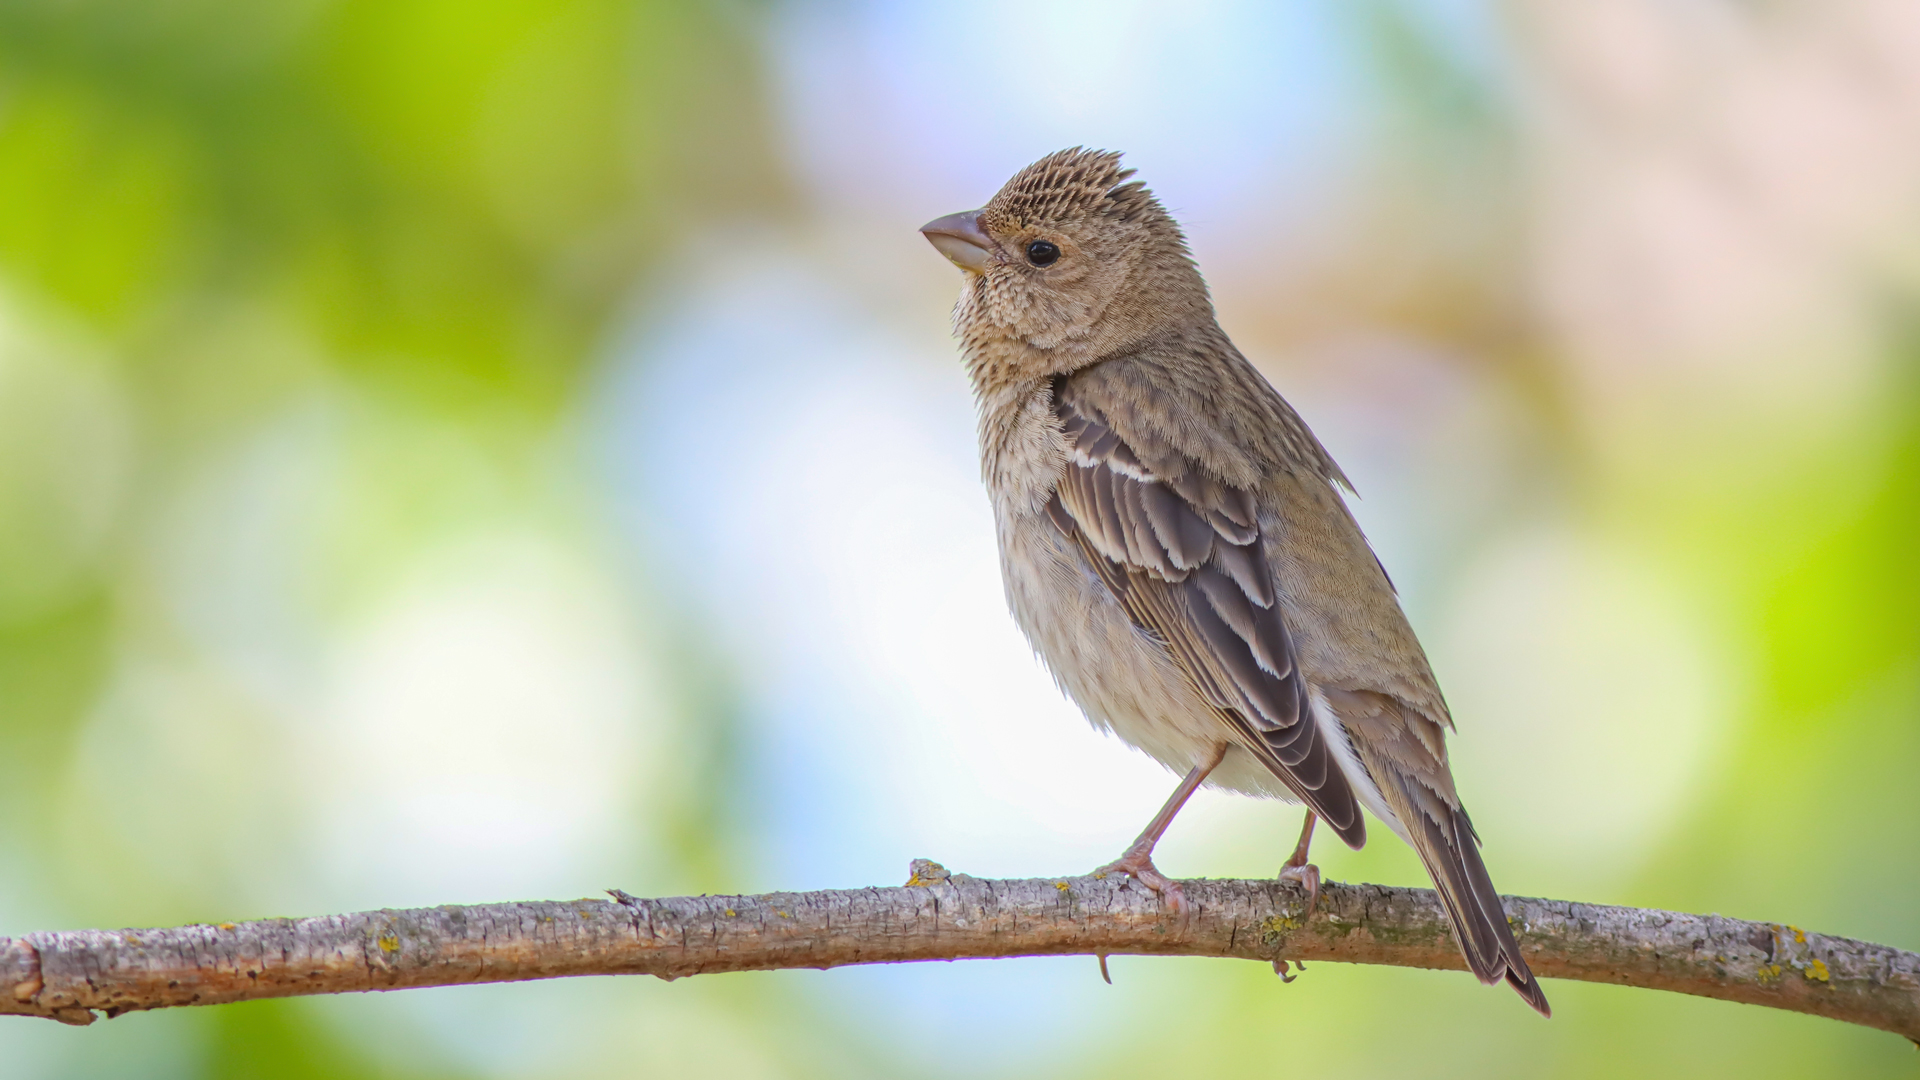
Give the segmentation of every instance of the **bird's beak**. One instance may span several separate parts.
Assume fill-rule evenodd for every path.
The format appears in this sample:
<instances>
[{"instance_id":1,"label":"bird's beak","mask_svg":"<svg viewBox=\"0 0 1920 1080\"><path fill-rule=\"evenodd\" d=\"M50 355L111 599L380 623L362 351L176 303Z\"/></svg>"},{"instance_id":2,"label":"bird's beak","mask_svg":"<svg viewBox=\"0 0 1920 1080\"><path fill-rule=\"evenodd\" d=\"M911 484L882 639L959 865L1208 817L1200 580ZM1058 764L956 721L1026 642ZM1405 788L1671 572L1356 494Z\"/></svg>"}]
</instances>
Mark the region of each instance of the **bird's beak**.
<instances>
[{"instance_id":1,"label":"bird's beak","mask_svg":"<svg viewBox=\"0 0 1920 1080\"><path fill-rule=\"evenodd\" d=\"M920 230L937 250L960 268L975 273L983 273L993 261L994 244L979 225L980 210L948 215L927 223Z\"/></svg>"}]
</instances>

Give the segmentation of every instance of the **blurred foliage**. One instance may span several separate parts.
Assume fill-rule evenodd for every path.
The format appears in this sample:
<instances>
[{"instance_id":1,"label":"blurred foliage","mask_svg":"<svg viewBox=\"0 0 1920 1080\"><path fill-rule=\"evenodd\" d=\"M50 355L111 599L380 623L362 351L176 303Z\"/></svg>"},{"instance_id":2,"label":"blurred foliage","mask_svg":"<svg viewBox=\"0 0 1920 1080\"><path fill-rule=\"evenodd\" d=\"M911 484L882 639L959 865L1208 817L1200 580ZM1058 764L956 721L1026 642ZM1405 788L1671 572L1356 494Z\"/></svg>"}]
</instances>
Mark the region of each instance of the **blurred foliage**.
<instances>
[{"instance_id":1,"label":"blurred foliage","mask_svg":"<svg viewBox=\"0 0 1920 1080\"><path fill-rule=\"evenodd\" d=\"M293 0L287 3L19 0L0 5L0 809L10 823L0 846L32 871L30 911L81 922L102 905L75 897L85 883L155 891L133 863L75 879L61 846L115 849L99 829L59 827L77 735L129 655L156 654L185 671L206 667L163 593L182 500L205 499L206 470L256 450L261 431L317 404L348 416L345 475L294 496L321 548L303 578L304 602L330 610L373 592L366 574L393 576L412 551L478 517L583 518L576 499L550 490L553 434L571 412L589 358L642 272L708 220L783 206L753 50L729 12L699 4L562 0L557 3ZM201 1033L206 1076L383 1076L298 1007L276 1004L180 1020ZM714 851L711 833L685 849Z\"/></svg>"},{"instance_id":2,"label":"blurred foliage","mask_svg":"<svg viewBox=\"0 0 1920 1080\"><path fill-rule=\"evenodd\" d=\"M248 652L267 631L221 620L222 589L294 607L293 627L349 621L411 586L416 555L485 527L523 528L603 569L646 559L610 552L571 440L591 402L593 365L647 283L673 283L685 244L736 221L805 217L787 179L763 49L780 10L718 3L468 0L5 0L0 12L0 906L17 929L265 914L218 907L299 902L263 887L310 838L274 814L290 778L231 779L285 748L290 678ZM1730 720L1660 846L1608 900L1786 919L1909 947L1920 944L1920 722L1920 331L1914 327L1913 222L1888 209L1858 238L1820 234L1782 259L1832 258L1826 279L1871 312L1854 336L1809 334L1692 357L1596 345L1542 283L1588 207L1554 188L1664 143L1625 137L1665 117L1577 117L1614 88L1555 83L1594 58L1566 45L1638 40L1582 33L1569 5L1465 5L1367 0L1337 16L1369 99L1355 106L1362 163L1341 207L1338 252L1288 272L1269 330L1284 348L1349 331L1419 342L1521 403L1510 436L1522 466L1444 570L1517 521L1568 521L1584 538L1645 554L1731 653ZM1110 1028L1050 1074L1248 1073L1328 1060L1366 1075L1893 1075L1913 1052L1897 1040L1823 1022L1615 988L1555 984L1551 1027L1455 978L1373 970L1285 989L1252 967L1122 961ZM376 996L339 1003L278 1002L122 1019L81 1033L0 1026L0 1048L43 1076L434 1077L569 1070L413 1053L439 1007ZM647 996L654 986L516 987L514 998L586 1060L660 1072L838 1076L899 1071L890 1037L812 1000L799 976L765 976ZM663 770L630 809L658 833L662 879L687 889L732 887L750 806L739 764L740 675L704 643L697 620L658 611L656 572L590 576L640 613L649 663L672 674ZM1833 17L1832 41L1873 35L1836 15L1872 5L1708 5L1747 41L1761 86ZM153 733L119 768L180 769L151 786L103 792L88 725ZM1846 369L1865 373L1837 404L1752 405L1742 388L1787 372L1824 395ZM1325 861L1355 875L1407 871L1406 853L1381 845ZM140 837L224 823L232 835L157 853ZM1455 8L1485 15L1496 57L1462 48ZM916 1071L965 1073L966 1048L913 1048ZM1783 153L1770 190L1826 192ZM1640 671L1616 672L1621 712L1645 707ZM1737 142L1705 118L1671 144ZM973 47L1011 47L983 30Z\"/></svg>"},{"instance_id":3,"label":"blurred foliage","mask_svg":"<svg viewBox=\"0 0 1920 1080\"><path fill-rule=\"evenodd\" d=\"M676 4L229 3L210 0L164 4L24 0L0 6L0 265L6 268L5 321L15 326L0 404L0 633L7 634L0 732L15 765L52 751L97 687L116 605L134 574L126 539L190 461L218 451L278 409L340 379L399 415L402 428L445 423L489 459L481 475L511 474L569 404L592 344L641 268L706 218L780 202L747 43L711 8ZM411 534L467 497L447 489L446 447L427 444L410 466L403 447L368 448L388 475L390 504L343 517L353 527ZM36 791L28 768L0 785L19 796Z\"/></svg>"}]
</instances>

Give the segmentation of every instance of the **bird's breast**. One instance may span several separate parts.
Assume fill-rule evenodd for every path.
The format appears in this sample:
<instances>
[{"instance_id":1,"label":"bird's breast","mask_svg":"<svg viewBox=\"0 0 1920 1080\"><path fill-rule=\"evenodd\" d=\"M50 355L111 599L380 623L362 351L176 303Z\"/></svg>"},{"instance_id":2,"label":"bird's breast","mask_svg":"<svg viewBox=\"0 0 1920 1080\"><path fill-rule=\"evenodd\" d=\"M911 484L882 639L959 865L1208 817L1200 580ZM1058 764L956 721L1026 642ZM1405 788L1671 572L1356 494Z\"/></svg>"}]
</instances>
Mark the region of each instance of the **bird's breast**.
<instances>
[{"instance_id":1,"label":"bird's breast","mask_svg":"<svg viewBox=\"0 0 1920 1080\"><path fill-rule=\"evenodd\" d=\"M1035 380L996 388L979 386L981 410L979 431L982 477L999 516L1040 512L1056 488L1068 460L1068 446L1051 407L1051 392L1048 383Z\"/></svg>"}]
</instances>

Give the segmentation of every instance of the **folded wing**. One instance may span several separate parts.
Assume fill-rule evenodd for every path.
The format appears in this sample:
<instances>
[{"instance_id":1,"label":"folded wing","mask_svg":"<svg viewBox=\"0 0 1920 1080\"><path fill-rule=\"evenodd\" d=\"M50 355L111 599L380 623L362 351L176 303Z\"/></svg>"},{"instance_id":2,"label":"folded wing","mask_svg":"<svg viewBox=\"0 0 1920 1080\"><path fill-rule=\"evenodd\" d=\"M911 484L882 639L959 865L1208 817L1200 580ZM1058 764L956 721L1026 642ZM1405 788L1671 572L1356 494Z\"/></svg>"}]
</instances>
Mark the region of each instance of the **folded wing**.
<instances>
[{"instance_id":1,"label":"folded wing","mask_svg":"<svg viewBox=\"0 0 1920 1080\"><path fill-rule=\"evenodd\" d=\"M1071 449L1070 463L1047 509L1055 525L1079 544L1086 558L1136 624L1164 644L1197 691L1217 710L1225 726L1221 736L1248 749L1350 846L1362 846L1366 830L1353 792L1311 710L1281 607L1253 494L1208 475L1197 462L1156 445L1151 469L1097 408L1064 379L1055 384L1054 407Z\"/></svg>"}]
</instances>

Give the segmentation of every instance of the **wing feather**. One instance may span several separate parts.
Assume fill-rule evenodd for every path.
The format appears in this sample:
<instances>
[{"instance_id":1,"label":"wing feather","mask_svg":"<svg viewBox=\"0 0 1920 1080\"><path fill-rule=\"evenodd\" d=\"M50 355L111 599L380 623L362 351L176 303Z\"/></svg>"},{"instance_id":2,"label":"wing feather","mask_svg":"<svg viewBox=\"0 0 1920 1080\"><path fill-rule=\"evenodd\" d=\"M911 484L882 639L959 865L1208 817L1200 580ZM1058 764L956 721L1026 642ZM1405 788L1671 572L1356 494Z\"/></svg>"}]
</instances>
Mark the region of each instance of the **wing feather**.
<instances>
[{"instance_id":1,"label":"wing feather","mask_svg":"<svg viewBox=\"0 0 1920 1080\"><path fill-rule=\"evenodd\" d=\"M1349 844L1359 847L1366 837L1358 801L1325 736L1314 721L1280 604L1253 493L1207 474L1198 463L1158 444L1143 456L1094 405L1077 397L1070 379L1055 383L1054 408L1073 453L1047 512L1056 526L1077 542L1089 563L1139 627L1164 645L1188 679L1224 720L1223 736L1244 745Z\"/></svg>"}]
</instances>

